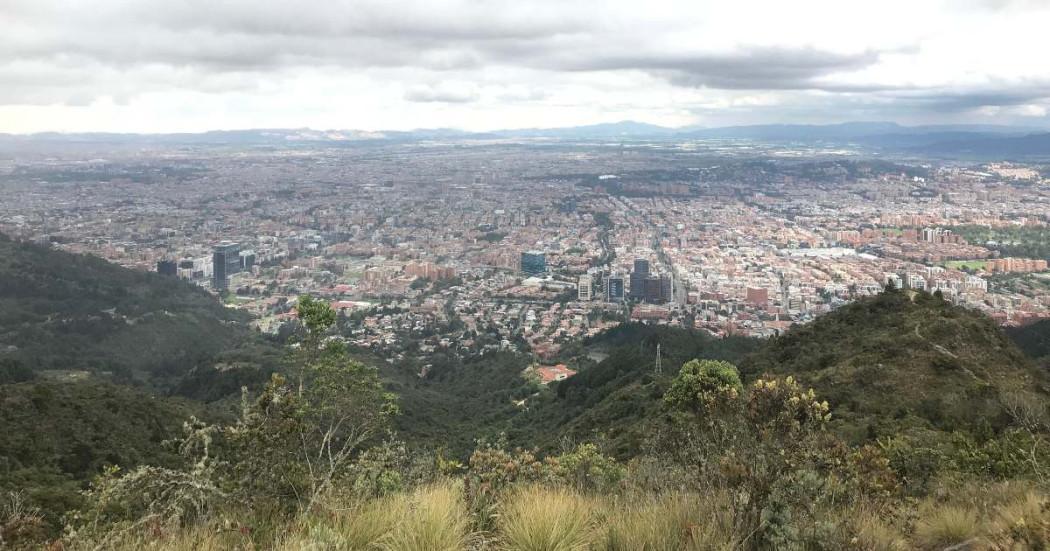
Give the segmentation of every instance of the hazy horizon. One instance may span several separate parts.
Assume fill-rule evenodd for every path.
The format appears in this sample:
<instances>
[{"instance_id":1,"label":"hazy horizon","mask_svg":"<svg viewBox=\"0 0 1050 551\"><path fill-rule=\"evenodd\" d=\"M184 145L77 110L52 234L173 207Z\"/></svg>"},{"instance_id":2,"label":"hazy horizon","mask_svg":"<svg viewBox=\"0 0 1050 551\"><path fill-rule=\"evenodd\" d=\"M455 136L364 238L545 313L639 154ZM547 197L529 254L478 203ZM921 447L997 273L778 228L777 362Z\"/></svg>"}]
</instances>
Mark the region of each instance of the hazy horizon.
<instances>
[{"instance_id":1,"label":"hazy horizon","mask_svg":"<svg viewBox=\"0 0 1050 551\"><path fill-rule=\"evenodd\" d=\"M631 125L650 126L667 132L680 133L734 128L792 126L832 127L850 125L865 125L894 124L903 129L950 127L966 128L995 127L1021 132L1050 132L1050 121L1033 121L1029 124L1013 124L976 122L970 123L964 122L940 124L908 124L887 120L848 120L821 123L767 122L757 122L739 125L693 125L670 126L636 120L614 120L567 126L542 127L536 126L498 127L476 130L453 127L376 128L372 129L352 128L322 128L306 126L292 127L260 127L256 126L234 127L218 127L184 131L136 131L84 130L65 131L61 130L48 130L21 132L0 132L0 135L27 137L48 134L73 135L82 134L120 134L149 136L153 135L198 134L234 132L301 131L323 133L356 132L380 136L385 132L397 133L430 132L443 131L468 134L505 133L552 130L550 131L581 129L593 127L615 127L619 125Z\"/></svg>"}]
</instances>

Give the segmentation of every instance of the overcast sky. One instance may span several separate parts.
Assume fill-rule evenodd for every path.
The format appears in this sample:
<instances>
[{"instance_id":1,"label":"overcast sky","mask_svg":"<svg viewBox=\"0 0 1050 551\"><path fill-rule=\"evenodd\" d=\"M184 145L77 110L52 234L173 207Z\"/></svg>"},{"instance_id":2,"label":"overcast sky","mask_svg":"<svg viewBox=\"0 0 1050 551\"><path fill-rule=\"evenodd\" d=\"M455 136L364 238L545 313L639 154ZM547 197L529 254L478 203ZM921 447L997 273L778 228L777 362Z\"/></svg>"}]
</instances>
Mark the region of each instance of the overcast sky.
<instances>
[{"instance_id":1,"label":"overcast sky","mask_svg":"<svg viewBox=\"0 0 1050 551\"><path fill-rule=\"evenodd\" d=\"M0 132L67 131L119 131L158 132L264 127L373 130L448 127L481 130L502 128L567 126L629 119L672 126L863 120L891 120L903 123L996 123L1050 127L1050 0L731 0L630 0L601 2L561 0L0 0Z\"/></svg>"}]
</instances>

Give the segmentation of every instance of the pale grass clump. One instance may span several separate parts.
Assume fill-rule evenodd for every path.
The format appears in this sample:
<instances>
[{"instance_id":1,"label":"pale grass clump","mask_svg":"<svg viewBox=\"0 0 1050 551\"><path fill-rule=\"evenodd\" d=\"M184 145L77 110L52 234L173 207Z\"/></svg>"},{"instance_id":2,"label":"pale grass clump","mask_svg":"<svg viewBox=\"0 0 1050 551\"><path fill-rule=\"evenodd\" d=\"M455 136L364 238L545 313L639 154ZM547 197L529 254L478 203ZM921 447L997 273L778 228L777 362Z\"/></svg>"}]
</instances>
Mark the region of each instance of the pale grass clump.
<instances>
[{"instance_id":1,"label":"pale grass clump","mask_svg":"<svg viewBox=\"0 0 1050 551\"><path fill-rule=\"evenodd\" d=\"M252 541L251 537L238 532L218 529L212 526L202 525L191 527L185 527L170 534L162 535L148 532L140 532L100 546L95 542L77 540L63 541L60 548L71 551L82 550L134 551L147 550L180 551L222 551L230 549L246 549L255 548L260 543ZM268 546L263 542L263 547Z\"/></svg>"},{"instance_id":2,"label":"pale grass clump","mask_svg":"<svg viewBox=\"0 0 1050 551\"><path fill-rule=\"evenodd\" d=\"M312 514L305 518L301 532L278 545L281 549L351 551L377 550L390 551L449 551L465 549L468 536L468 519L460 486L449 481L420 488L411 493L402 493L371 500L342 509L330 509L325 512Z\"/></svg>"},{"instance_id":3,"label":"pale grass clump","mask_svg":"<svg viewBox=\"0 0 1050 551\"><path fill-rule=\"evenodd\" d=\"M1029 549L1050 549L1050 503L1045 496L1030 491L997 508L989 523L988 538L992 549L1000 550Z\"/></svg>"},{"instance_id":4,"label":"pale grass clump","mask_svg":"<svg viewBox=\"0 0 1050 551\"><path fill-rule=\"evenodd\" d=\"M856 534L856 542L858 547L867 551L907 551L910 547L900 531L891 524L882 519L875 511L857 511L853 523Z\"/></svg>"},{"instance_id":5,"label":"pale grass clump","mask_svg":"<svg viewBox=\"0 0 1050 551\"><path fill-rule=\"evenodd\" d=\"M715 494L705 496L672 494L641 503L625 503L614 509L605 527L604 549L608 551L681 551L731 549L735 547L731 505L725 495Z\"/></svg>"},{"instance_id":6,"label":"pale grass clump","mask_svg":"<svg viewBox=\"0 0 1050 551\"><path fill-rule=\"evenodd\" d=\"M498 523L503 549L510 551L582 551L590 549L597 538L594 522L596 518L597 508L591 500L569 490L530 486L518 490L509 496L502 504Z\"/></svg>"},{"instance_id":7,"label":"pale grass clump","mask_svg":"<svg viewBox=\"0 0 1050 551\"><path fill-rule=\"evenodd\" d=\"M977 539L982 535L983 529L978 512L974 507L966 505L936 505L928 503L919 509L919 519L916 524L914 534L914 542L917 547L923 549L942 549Z\"/></svg>"},{"instance_id":8,"label":"pale grass clump","mask_svg":"<svg viewBox=\"0 0 1050 551\"><path fill-rule=\"evenodd\" d=\"M408 508L407 495L400 494L370 501L347 509L333 511L326 513L316 513L305 519L301 532L285 541L280 547L287 549L302 550L323 549L337 551L350 551L374 549L378 544L404 516Z\"/></svg>"},{"instance_id":9,"label":"pale grass clump","mask_svg":"<svg viewBox=\"0 0 1050 551\"><path fill-rule=\"evenodd\" d=\"M458 551L466 548L468 537L468 518L461 486L457 484L442 483L423 488L412 495L401 521L387 535L380 543L380 548L386 551Z\"/></svg>"}]
</instances>

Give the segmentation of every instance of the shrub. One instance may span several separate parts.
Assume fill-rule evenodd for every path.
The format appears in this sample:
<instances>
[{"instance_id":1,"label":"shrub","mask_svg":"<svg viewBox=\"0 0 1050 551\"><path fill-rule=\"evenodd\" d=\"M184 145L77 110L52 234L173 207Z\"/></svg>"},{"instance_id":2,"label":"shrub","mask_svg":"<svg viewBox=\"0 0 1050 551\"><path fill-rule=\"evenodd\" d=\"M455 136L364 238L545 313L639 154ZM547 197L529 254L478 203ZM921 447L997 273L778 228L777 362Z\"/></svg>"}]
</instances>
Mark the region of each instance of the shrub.
<instances>
[{"instance_id":1,"label":"shrub","mask_svg":"<svg viewBox=\"0 0 1050 551\"><path fill-rule=\"evenodd\" d=\"M365 499L384 496L416 487L432 482L437 475L438 468L433 459L408 448L404 442L391 440L363 451L346 469L345 474L341 475L333 489L335 494L346 495L345 499Z\"/></svg>"},{"instance_id":2,"label":"shrub","mask_svg":"<svg viewBox=\"0 0 1050 551\"><path fill-rule=\"evenodd\" d=\"M590 492L611 490L616 488L626 474L625 467L612 458L602 454L596 445L589 443L581 445L570 451L558 456L547 458L544 465L551 477L559 482L567 484L580 491Z\"/></svg>"},{"instance_id":3,"label":"shrub","mask_svg":"<svg viewBox=\"0 0 1050 551\"><path fill-rule=\"evenodd\" d=\"M699 415L711 415L734 401L742 391L743 387L736 367L729 362L709 360L693 360L684 364L664 396L664 404L673 409L691 411Z\"/></svg>"},{"instance_id":4,"label":"shrub","mask_svg":"<svg viewBox=\"0 0 1050 551\"><path fill-rule=\"evenodd\" d=\"M24 545L29 545L42 539L46 531L46 526L42 515L39 510L27 504L21 492L10 492L0 498L0 549L13 548Z\"/></svg>"},{"instance_id":5,"label":"shrub","mask_svg":"<svg viewBox=\"0 0 1050 551\"><path fill-rule=\"evenodd\" d=\"M545 471L543 464L531 453L523 450L507 451L501 443L493 444L481 443L469 459L465 482L466 498L477 530L490 530L495 516L497 504L507 489L517 483L526 482L537 482L543 478Z\"/></svg>"}]
</instances>

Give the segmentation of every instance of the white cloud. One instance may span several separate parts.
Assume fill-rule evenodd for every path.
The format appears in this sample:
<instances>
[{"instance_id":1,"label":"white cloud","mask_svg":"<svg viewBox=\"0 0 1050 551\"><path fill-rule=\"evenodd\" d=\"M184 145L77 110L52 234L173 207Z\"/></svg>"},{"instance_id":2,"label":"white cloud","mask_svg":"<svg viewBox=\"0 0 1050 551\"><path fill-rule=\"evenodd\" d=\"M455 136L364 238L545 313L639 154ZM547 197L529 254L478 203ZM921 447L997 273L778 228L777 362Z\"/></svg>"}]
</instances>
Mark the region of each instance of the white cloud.
<instances>
[{"instance_id":1,"label":"white cloud","mask_svg":"<svg viewBox=\"0 0 1050 551\"><path fill-rule=\"evenodd\" d=\"M828 122L857 118L923 122L995 121L1046 124L1050 93L1050 65L1043 59L1050 46L1050 3L1033 0L886 0L879 2L736 0L563 1L559 0L222 0L3 0L0 15L0 131L77 130L155 131L287 126L398 129L433 126L475 129L581 124L632 118L670 125L769 122Z\"/></svg>"}]
</instances>

